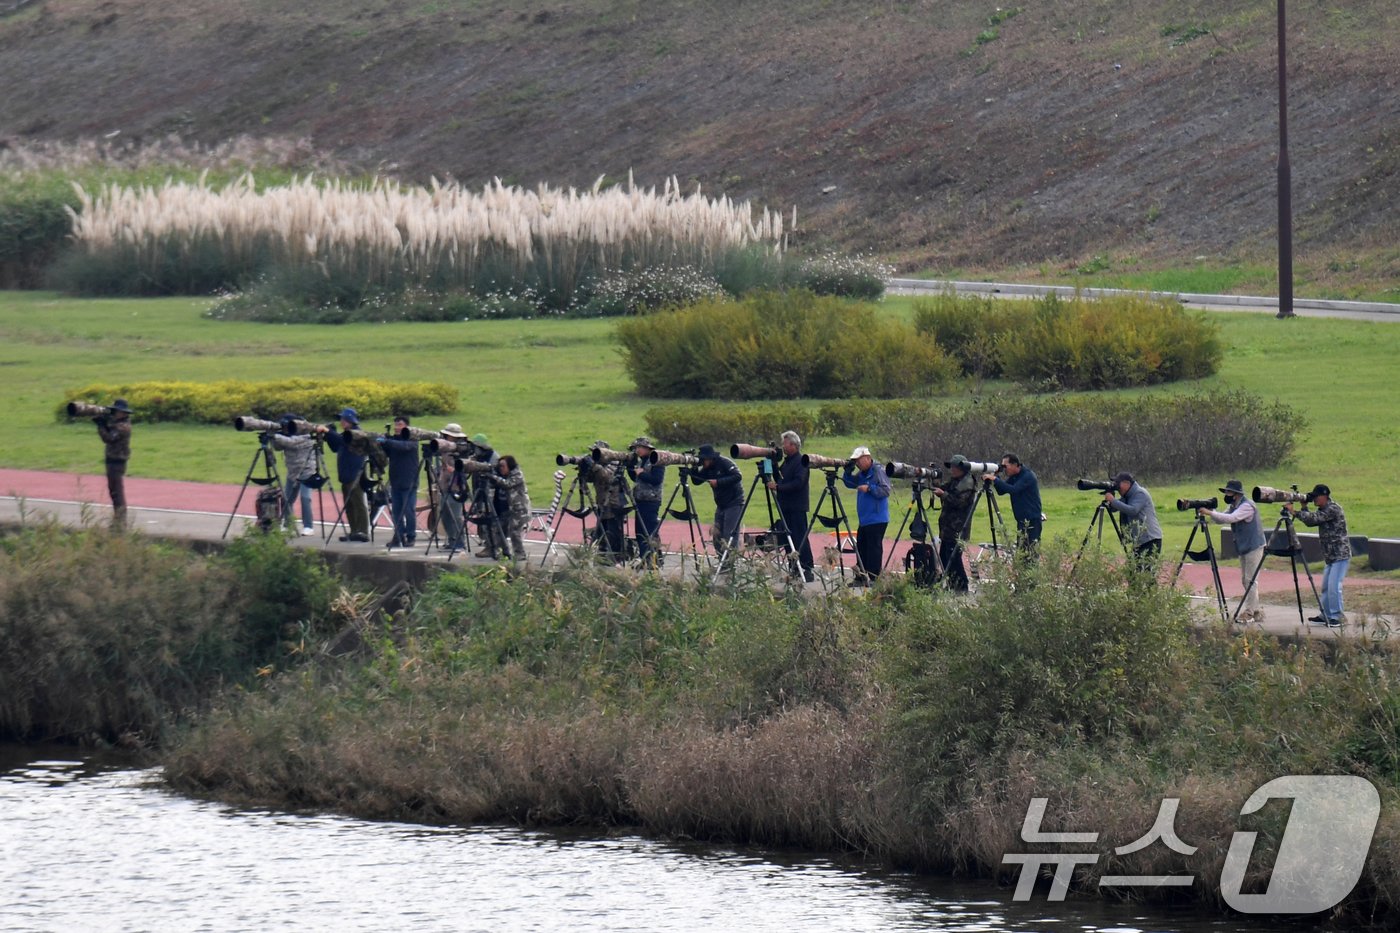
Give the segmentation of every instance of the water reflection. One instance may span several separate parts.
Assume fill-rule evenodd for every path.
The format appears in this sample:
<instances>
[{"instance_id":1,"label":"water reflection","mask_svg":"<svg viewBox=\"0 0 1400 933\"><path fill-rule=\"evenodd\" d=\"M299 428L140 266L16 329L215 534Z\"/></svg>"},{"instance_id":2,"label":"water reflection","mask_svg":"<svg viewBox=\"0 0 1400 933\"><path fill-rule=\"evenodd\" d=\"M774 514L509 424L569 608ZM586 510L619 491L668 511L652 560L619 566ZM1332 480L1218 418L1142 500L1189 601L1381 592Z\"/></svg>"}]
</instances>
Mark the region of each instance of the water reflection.
<instances>
[{"instance_id":1,"label":"water reflection","mask_svg":"<svg viewBox=\"0 0 1400 933\"><path fill-rule=\"evenodd\" d=\"M383 930L832 931L1023 931L1263 933L1287 928L1095 902L1050 905L1009 903L1009 891L992 885L885 872L826 858L653 841L632 835L602 836L524 831L505 827L433 827L235 808L173 795L153 785L158 774L117 761L76 757L71 751L0 749L0 930Z\"/></svg>"}]
</instances>

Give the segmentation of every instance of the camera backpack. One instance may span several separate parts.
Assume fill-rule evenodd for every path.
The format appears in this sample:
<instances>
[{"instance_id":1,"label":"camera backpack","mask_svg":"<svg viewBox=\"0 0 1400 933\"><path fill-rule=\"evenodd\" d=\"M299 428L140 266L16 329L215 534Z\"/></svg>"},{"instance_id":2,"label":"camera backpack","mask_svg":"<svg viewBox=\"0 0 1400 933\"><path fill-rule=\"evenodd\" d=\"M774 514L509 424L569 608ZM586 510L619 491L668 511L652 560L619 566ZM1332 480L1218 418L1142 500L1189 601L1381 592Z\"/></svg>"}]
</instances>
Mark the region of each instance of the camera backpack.
<instances>
[{"instance_id":1,"label":"camera backpack","mask_svg":"<svg viewBox=\"0 0 1400 933\"><path fill-rule=\"evenodd\" d=\"M270 532L280 527L284 516L284 503L282 490L274 485L262 488L258 493L255 502L255 515L257 527L264 532Z\"/></svg>"},{"instance_id":2,"label":"camera backpack","mask_svg":"<svg viewBox=\"0 0 1400 933\"><path fill-rule=\"evenodd\" d=\"M911 575L911 578L916 585L930 587L936 584L938 580L936 553L932 545L925 542L914 542L904 557L904 565L906 573Z\"/></svg>"}]
</instances>

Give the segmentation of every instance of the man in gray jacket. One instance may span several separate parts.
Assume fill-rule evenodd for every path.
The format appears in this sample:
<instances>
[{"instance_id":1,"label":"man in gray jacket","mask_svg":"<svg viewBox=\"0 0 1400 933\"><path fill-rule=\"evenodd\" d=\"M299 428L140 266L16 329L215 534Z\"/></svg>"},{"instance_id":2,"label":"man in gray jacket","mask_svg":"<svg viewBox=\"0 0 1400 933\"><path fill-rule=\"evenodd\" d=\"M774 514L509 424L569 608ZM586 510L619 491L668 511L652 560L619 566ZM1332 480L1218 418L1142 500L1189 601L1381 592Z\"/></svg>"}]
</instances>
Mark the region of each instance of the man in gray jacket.
<instances>
[{"instance_id":1,"label":"man in gray jacket","mask_svg":"<svg viewBox=\"0 0 1400 933\"><path fill-rule=\"evenodd\" d=\"M1125 471L1117 474L1113 479L1120 495L1116 499L1111 492L1105 494L1105 502L1110 509L1120 515L1125 539L1133 542L1135 559L1140 569L1155 571L1156 563L1160 555L1162 543L1162 530L1155 511L1155 506L1148 490L1136 482L1131 474Z\"/></svg>"},{"instance_id":2,"label":"man in gray jacket","mask_svg":"<svg viewBox=\"0 0 1400 933\"><path fill-rule=\"evenodd\" d=\"M299 498L302 520L301 536L309 536L315 534L312 499L312 486L306 484L316 471L315 440L311 436L294 434L294 423L303 420L298 414L288 413L280 419L284 429L270 436L271 445L283 452L285 463L285 495L286 509L285 522L289 532L295 530L294 506Z\"/></svg>"}]
</instances>

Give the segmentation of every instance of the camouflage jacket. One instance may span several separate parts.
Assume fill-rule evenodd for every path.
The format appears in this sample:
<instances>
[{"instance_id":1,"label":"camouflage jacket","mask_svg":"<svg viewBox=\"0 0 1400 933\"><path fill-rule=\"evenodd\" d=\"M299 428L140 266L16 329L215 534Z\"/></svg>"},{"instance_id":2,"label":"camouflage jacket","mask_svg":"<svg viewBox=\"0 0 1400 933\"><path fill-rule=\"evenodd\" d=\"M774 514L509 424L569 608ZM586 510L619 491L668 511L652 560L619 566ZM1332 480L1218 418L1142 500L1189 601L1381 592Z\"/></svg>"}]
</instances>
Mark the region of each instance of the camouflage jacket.
<instances>
[{"instance_id":1,"label":"camouflage jacket","mask_svg":"<svg viewBox=\"0 0 1400 933\"><path fill-rule=\"evenodd\" d=\"M976 480L969 474L952 484L946 487L938 522L940 537L959 539L969 535L968 521L977 493Z\"/></svg>"},{"instance_id":2,"label":"camouflage jacket","mask_svg":"<svg viewBox=\"0 0 1400 933\"><path fill-rule=\"evenodd\" d=\"M286 466L286 480L304 480L312 476L315 471L315 440L309 436L292 436L279 433L271 435L272 445L283 452Z\"/></svg>"},{"instance_id":3,"label":"camouflage jacket","mask_svg":"<svg viewBox=\"0 0 1400 933\"><path fill-rule=\"evenodd\" d=\"M105 459L110 462L124 462L130 459L131 424L129 419L95 418L99 435L105 446Z\"/></svg>"},{"instance_id":4,"label":"camouflage jacket","mask_svg":"<svg viewBox=\"0 0 1400 933\"><path fill-rule=\"evenodd\" d=\"M625 476L619 463L605 464L592 463L591 459L586 479L594 485L596 506L599 517L603 519L609 519L623 516L627 507L628 493Z\"/></svg>"},{"instance_id":5,"label":"camouflage jacket","mask_svg":"<svg viewBox=\"0 0 1400 933\"><path fill-rule=\"evenodd\" d=\"M509 494L509 515L512 521L525 522L529 517L531 505L524 476L521 470L517 467L509 472L506 476L501 476L497 473L490 474L490 481L497 490L504 489Z\"/></svg>"},{"instance_id":6,"label":"camouflage jacket","mask_svg":"<svg viewBox=\"0 0 1400 933\"><path fill-rule=\"evenodd\" d=\"M1325 562L1330 564L1339 561L1349 559L1352 555L1347 525L1343 510L1335 500L1330 500L1326 506L1314 512L1308 509L1306 505L1297 514L1297 518L1305 525L1317 528Z\"/></svg>"}]
</instances>

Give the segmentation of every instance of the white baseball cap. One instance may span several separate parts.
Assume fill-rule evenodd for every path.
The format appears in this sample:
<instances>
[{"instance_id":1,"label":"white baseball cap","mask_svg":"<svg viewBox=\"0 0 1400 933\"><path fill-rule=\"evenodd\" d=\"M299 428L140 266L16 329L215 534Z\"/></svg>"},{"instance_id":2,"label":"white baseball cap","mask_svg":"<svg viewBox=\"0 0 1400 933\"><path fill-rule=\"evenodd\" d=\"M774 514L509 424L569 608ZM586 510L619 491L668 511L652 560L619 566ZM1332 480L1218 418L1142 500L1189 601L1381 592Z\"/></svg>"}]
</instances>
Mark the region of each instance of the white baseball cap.
<instances>
[{"instance_id":1,"label":"white baseball cap","mask_svg":"<svg viewBox=\"0 0 1400 933\"><path fill-rule=\"evenodd\" d=\"M855 448L848 459L855 460L863 456L873 456L869 448L864 446L860 446Z\"/></svg>"}]
</instances>

